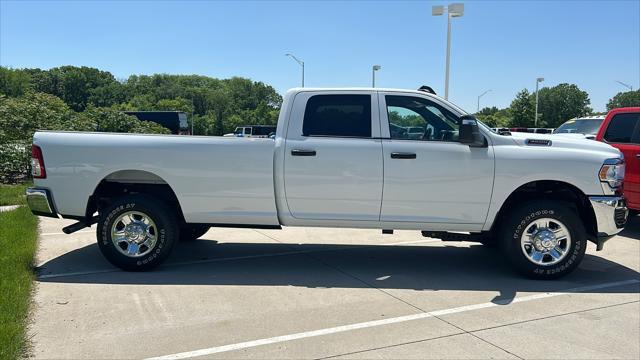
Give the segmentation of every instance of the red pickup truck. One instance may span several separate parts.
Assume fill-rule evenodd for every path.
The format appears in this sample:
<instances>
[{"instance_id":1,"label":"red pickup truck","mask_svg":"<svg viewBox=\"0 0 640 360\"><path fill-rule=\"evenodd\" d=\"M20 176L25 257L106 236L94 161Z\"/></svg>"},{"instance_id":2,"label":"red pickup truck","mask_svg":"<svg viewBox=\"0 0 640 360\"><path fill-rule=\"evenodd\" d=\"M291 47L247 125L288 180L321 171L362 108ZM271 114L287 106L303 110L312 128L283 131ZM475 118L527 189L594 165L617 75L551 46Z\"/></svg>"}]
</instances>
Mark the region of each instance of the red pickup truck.
<instances>
[{"instance_id":1,"label":"red pickup truck","mask_svg":"<svg viewBox=\"0 0 640 360\"><path fill-rule=\"evenodd\" d=\"M607 143L619 149L624 154L626 165L626 172L624 180L624 195L627 200L629 209L636 214L640 211L640 107L626 107L611 110L607 115L600 128L595 140Z\"/></svg>"}]
</instances>

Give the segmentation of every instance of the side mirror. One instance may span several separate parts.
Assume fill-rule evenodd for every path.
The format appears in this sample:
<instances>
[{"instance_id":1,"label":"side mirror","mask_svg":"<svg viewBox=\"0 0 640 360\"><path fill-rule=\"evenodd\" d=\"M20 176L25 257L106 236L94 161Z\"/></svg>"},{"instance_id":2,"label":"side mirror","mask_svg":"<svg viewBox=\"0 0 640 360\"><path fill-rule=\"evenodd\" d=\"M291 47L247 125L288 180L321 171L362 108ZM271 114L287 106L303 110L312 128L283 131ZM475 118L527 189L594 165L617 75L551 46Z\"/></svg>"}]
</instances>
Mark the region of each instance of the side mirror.
<instances>
[{"instance_id":1,"label":"side mirror","mask_svg":"<svg viewBox=\"0 0 640 360\"><path fill-rule=\"evenodd\" d=\"M476 118L472 115L464 115L459 120L459 141L472 147L483 147L487 146L486 140L480 131L478 123Z\"/></svg>"}]
</instances>

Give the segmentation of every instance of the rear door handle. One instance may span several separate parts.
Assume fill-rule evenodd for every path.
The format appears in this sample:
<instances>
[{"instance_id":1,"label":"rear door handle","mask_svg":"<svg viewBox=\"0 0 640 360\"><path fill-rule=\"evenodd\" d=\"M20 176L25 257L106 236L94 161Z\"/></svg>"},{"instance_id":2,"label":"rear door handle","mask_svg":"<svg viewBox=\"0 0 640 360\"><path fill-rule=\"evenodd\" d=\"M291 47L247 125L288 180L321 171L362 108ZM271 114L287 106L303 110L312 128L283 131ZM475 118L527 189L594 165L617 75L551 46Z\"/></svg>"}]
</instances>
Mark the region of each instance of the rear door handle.
<instances>
[{"instance_id":1,"label":"rear door handle","mask_svg":"<svg viewBox=\"0 0 640 360\"><path fill-rule=\"evenodd\" d=\"M394 159L416 159L417 157L418 156L414 153L400 152L394 152L392 153L391 154L391 158Z\"/></svg>"},{"instance_id":2,"label":"rear door handle","mask_svg":"<svg viewBox=\"0 0 640 360\"><path fill-rule=\"evenodd\" d=\"M314 150L298 149L294 149L291 151L291 155L294 156L316 156L316 151Z\"/></svg>"}]
</instances>

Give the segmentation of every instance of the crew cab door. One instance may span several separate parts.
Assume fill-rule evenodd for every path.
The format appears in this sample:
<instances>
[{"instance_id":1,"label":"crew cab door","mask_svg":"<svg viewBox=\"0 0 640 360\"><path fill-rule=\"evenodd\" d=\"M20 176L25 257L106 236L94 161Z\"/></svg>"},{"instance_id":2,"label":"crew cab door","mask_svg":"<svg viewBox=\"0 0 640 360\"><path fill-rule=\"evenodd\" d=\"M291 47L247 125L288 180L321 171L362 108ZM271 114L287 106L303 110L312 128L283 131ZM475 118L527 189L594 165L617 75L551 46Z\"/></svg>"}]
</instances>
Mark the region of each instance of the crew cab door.
<instances>
[{"instance_id":1,"label":"crew cab door","mask_svg":"<svg viewBox=\"0 0 640 360\"><path fill-rule=\"evenodd\" d=\"M434 224L478 224L479 229L484 224L491 199L494 173L494 156L492 147L472 147L458 142L458 117L455 111L434 97L421 96L411 93L391 93L380 93L382 134L389 139L383 140L384 184L381 220L395 222L416 222ZM408 132L408 128L422 127L421 136L415 137L416 131Z\"/></svg>"},{"instance_id":2,"label":"crew cab door","mask_svg":"<svg viewBox=\"0 0 640 360\"><path fill-rule=\"evenodd\" d=\"M624 195L628 202L629 207L635 210L640 209L640 108L626 109L613 110L610 115L610 120L605 122L606 128L601 130L603 133L601 140L619 149L624 155L626 166L626 170L624 182Z\"/></svg>"},{"instance_id":3,"label":"crew cab door","mask_svg":"<svg viewBox=\"0 0 640 360\"><path fill-rule=\"evenodd\" d=\"M315 92L299 92L295 97L287 128L284 159L284 182L287 205L292 217L299 219L328 220L379 220L382 191L383 171L377 96L365 91Z\"/></svg>"}]
</instances>

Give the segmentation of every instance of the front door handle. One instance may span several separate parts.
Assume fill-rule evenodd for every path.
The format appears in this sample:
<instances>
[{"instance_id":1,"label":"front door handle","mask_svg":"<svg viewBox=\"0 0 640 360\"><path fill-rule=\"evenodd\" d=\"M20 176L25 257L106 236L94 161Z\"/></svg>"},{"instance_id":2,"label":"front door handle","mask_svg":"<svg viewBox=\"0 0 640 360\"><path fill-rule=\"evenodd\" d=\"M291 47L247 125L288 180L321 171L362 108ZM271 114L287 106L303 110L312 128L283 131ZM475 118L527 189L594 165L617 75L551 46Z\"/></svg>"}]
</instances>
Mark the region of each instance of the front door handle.
<instances>
[{"instance_id":1,"label":"front door handle","mask_svg":"<svg viewBox=\"0 0 640 360\"><path fill-rule=\"evenodd\" d=\"M637 156L635 157L640 158L640 153L635 155Z\"/></svg>"},{"instance_id":2,"label":"front door handle","mask_svg":"<svg viewBox=\"0 0 640 360\"><path fill-rule=\"evenodd\" d=\"M316 156L316 151L314 150L298 149L294 149L291 151L291 155L294 156Z\"/></svg>"},{"instance_id":3,"label":"front door handle","mask_svg":"<svg viewBox=\"0 0 640 360\"><path fill-rule=\"evenodd\" d=\"M392 153L391 154L391 158L394 159L416 159L417 157L418 156L414 153L400 152L394 152Z\"/></svg>"}]
</instances>

